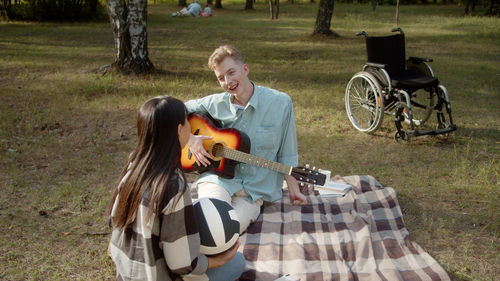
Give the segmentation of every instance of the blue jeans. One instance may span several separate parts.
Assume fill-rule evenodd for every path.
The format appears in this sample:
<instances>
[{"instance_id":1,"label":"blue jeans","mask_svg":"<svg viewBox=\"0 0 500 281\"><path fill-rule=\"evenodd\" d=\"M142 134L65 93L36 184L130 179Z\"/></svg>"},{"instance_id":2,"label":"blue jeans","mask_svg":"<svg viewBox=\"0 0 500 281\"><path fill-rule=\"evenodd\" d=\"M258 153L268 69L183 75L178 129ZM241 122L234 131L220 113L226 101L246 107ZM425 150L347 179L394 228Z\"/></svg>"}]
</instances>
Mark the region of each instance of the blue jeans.
<instances>
[{"instance_id":1,"label":"blue jeans","mask_svg":"<svg viewBox=\"0 0 500 281\"><path fill-rule=\"evenodd\" d=\"M210 281L232 281L236 280L240 277L243 272L245 268L245 264L246 262L241 252L237 252L237 254L227 263L220 267L208 269L206 272L206 274L209 278Z\"/></svg>"}]
</instances>

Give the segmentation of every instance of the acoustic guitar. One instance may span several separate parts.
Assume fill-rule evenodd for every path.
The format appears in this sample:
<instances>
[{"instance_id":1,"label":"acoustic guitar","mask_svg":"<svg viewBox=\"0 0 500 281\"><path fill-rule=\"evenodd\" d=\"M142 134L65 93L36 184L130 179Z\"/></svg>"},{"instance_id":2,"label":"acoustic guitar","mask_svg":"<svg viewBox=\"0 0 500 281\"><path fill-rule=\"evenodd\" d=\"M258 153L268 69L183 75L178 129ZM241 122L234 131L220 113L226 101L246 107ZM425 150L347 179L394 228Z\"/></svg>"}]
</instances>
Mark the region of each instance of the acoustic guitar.
<instances>
[{"instance_id":1,"label":"acoustic guitar","mask_svg":"<svg viewBox=\"0 0 500 281\"><path fill-rule=\"evenodd\" d=\"M183 148L181 158L181 164L184 171L189 172L197 171L201 173L207 171L211 171L225 178L233 178L236 164L240 163L244 163L278 172L283 174L292 176L301 182L319 185L325 185L326 175L312 169L301 167L293 167L269 160L264 158L249 154L251 145L250 139L245 133L232 128L220 128L220 126L216 126L214 121L203 115L194 113L188 117L191 127L192 134L212 136L212 139L203 141L204 147L214 159L207 167L197 165L195 160L187 145Z\"/></svg>"}]
</instances>

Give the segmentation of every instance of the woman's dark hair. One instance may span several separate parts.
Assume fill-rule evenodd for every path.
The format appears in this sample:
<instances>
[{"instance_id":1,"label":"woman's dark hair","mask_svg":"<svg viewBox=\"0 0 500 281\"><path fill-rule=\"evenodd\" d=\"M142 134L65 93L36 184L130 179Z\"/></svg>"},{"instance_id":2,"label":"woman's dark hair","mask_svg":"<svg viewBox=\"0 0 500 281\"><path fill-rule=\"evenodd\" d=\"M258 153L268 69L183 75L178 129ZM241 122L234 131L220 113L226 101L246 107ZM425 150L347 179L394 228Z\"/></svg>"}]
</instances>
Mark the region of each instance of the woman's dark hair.
<instances>
[{"instance_id":1,"label":"woman's dark hair","mask_svg":"<svg viewBox=\"0 0 500 281\"><path fill-rule=\"evenodd\" d=\"M148 203L149 212L146 218L150 219L153 211L157 214L161 211L162 202L169 177L174 174L176 169L180 168L181 149L178 137L178 126L186 121L187 114L185 104L177 99L167 96L159 96L149 100L142 105L138 111L137 126L138 143L123 167L120 177L121 181L115 190L109 210L111 214L115 203L112 225L119 228L126 227L134 222L139 207L145 191L149 188ZM186 184L183 185L182 192L186 192ZM185 182L184 174L181 174ZM177 184L173 185L178 188Z\"/></svg>"}]
</instances>

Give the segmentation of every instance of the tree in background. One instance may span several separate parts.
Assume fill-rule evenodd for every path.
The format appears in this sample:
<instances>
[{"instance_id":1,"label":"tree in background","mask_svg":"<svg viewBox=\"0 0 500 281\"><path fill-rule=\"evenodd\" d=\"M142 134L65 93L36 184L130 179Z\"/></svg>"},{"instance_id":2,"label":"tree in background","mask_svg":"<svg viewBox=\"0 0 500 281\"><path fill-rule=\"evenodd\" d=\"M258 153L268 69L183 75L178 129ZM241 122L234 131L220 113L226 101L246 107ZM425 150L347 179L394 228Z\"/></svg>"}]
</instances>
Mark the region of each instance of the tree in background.
<instances>
[{"instance_id":1,"label":"tree in background","mask_svg":"<svg viewBox=\"0 0 500 281\"><path fill-rule=\"evenodd\" d=\"M490 4L487 13L486 11L486 15L493 16L500 16L500 0L490 0Z\"/></svg>"},{"instance_id":2,"label":"tree in background","mask_svg":"<svg viewBox=\"0 0 500 281\"><path fill-rule=\"evenodd\" d=\"M320 0L318 12L314 29L313 34L327 35L331 35L335 34L330 30L331 23L331 19L333 14L334 8L334 0Z\"/></svg>"},{"instance_id":3,"label":"tree in background","mask_svg":"<svg viewBox=\"0 0 500 281\"><path fill-rule=\"evenodd\" d=\"M278 19L279 11L279 0L269 0L269 4L270 8L271 19Z\"/></svg>"},{"instance_id":4,"label":"tree in background","mask_svg":"<svg viewBox=\"0 0 500 281\"><path fill-rule=\"evenodd\" d=\"M103 6L99 2L98 0L0 0L0 19L5 18L9 20L48 21L69 21L92 20L97 20L105 18L105 14Z\"/></svg>"},{"instance_id":5,"label":"tree in background","mask_svg":"<svg viewBox=\"0 0 500 281\"><path fill-rule=\"evenodd\" d=\"M110 66L122 72L127 73L141 74L150 73L156 71L148 56L147 35L147 0L115 0L107 0L107 6L109 17L113 30L116 55L115 60Z\"/></svg>"},{"instance_id":6,"label":"tree in background","mask_svg":"<svg viewBox=\"0 0 500 281\"><path fill-rule=\"evenodd\" d=\"M251 9L253 9L253 6L254 0L246 0L245 10L246 8L246 10Z\"/></svg>"},{"instance_id":7,"label":"tree in background","mask_svg":"<svg viewBox=\"0 0 500 281\"><path fill-rule=\"evenodd\" d=\"M464 14L467 15L471 13L469 12L473 12L475 9L475 5L476 7L477 0L466 0L465 3L465 10Z\"/></svg>"},{"instance_id":8,"label":"tree in background","mask_svg":"<svg viewBox=\"0 0 500 281\"><path fill-rule=\"evenodd\" d=\"M400 0L397 0L396 5L396 13L395 18L396 26L399 26L399 8Z\"/></svg>"}]
</instances>

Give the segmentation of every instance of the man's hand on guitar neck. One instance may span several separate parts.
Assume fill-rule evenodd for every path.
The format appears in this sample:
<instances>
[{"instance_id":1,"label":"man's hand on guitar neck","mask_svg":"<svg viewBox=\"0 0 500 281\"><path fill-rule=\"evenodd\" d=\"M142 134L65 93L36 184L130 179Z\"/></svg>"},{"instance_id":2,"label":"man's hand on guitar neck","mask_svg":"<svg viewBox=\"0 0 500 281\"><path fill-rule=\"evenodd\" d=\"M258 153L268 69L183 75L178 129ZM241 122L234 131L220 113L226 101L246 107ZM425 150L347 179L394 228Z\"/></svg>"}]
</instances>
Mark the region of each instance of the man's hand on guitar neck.
<instances>
[{"instance_id":1,"label":"man's hand on guitar neck","mask_svg":"<svg viewBox=\"0 0 500 281\"><path fill-rule=\"evenodd\" d=\"M187 144L198 166L202 166L202 164L205 168L206 166L210 165L211 161L213 158L206 150L203 145L203 141L207 140L212 139L212 136L199 135L195 135L191 134Z\"/></svg>"},{"instance_id":2,"label":"man's hand on guitar neck","mask_svg":"<svg viewBox=\"0 0 500 281\"><path fill-rule=\"evenodd\" d=\"M289 193L290 201L293 205L303 205L307 203L307 199L305 195L301 193L300 189L299 188L297 180L292 176L288 175L285 175L285 181L286 181Z\"/></svg>"}]
</instances>

